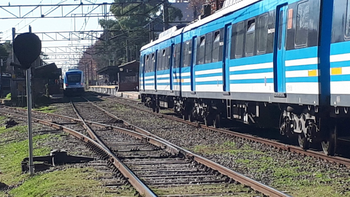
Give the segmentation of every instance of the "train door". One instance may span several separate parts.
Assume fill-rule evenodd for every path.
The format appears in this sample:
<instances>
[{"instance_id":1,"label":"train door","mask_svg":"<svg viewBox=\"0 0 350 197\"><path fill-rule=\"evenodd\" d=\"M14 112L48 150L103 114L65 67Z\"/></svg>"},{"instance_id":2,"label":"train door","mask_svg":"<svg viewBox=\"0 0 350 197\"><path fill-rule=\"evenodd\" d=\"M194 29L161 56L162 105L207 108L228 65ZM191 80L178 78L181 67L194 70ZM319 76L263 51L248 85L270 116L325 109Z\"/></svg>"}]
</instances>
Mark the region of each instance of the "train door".
<instances>
[{"instance_id":1,"label":"train door","mask_svg":"<svg viewBox=\"0 0 350 197\"><path fill-rule=\"evenodd\" d=\"M146 62L147 58L146 60L146 55L143 55L141 66L140 73L140 75L142 83L142 90L145 90L145 68Z\"/></svg>"},{"instance_id":2,"label":"train door","mask_svg":"<svg viewBox=\"0 0 350 197\"><path fill-rule=\"evenodd\" d=\"M232 25L231 23L225 25L224 37L223 46L223 91L225 92L229 92L230 90L229 71L230 52L231 34ZM221 38L220 41L221 42ZM221 43L219 44L221 45Z\"/></svg>"},{"instance_id":3,"label":"train door","mask_svg":"<svg viewBox=\"0 0 350 197\"><path fill-rule=\"evenodd\" d=\"M276 29L274 44L274 67L273 65L274 71L274 89L275 93L285 93L286 91L285 67L285 52L286 34L287 12L287 4L277 6L276 13L276 20L275 31Z\"/></svg>"},{"instance_id":4,"label":"train door","mask_svg":"<svg viewBox=\"0 0 350 197\"><path fill-rule=\"evenodd\" d=\"M195 58L196 58L195 54L197 53L196 49L197 43L197 36L196 36L192 38L192 45L191 58L190 56L191 60L191 64L190 62L191 70L190 68L191 76L191 91L196 91L195 86L195 73L194 68L196 60Z\"/></svg>"},{"instance_id":5,"label":"train door","mask_svg":"<svg viewBox=\"0 0 350 197\"><path fill-rule=\"evenodd\" d=\"M176 45L172 44L170 50L171 50L170 53L169 67L170 71L169 69L170 85L170 89L172 92L173 88L173 69L175 60L173 59L175 59L173 53L174 55L175 46Z\"/></svg>"},{"instance_id":6,"label":"train door","mask_svg":"<svg viewBox=\"0 0 350 197\"><path fill-rule=\"evenodd\" d=\"M154 72L154 89L157 90L157 62L158 54L158 50L156 50L156 51L152 56L152 64L153 68L152 68Z\"/></svg>"}]
</instances>

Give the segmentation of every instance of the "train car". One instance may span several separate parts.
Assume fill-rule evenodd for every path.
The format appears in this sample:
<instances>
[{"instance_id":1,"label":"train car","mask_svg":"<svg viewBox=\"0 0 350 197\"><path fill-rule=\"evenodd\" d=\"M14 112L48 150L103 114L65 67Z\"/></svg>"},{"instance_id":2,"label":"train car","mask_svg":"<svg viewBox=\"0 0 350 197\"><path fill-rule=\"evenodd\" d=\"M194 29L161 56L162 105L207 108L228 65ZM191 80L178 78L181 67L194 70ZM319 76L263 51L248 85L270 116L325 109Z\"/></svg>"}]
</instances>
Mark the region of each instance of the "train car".
<instances>
[{"instance_id":1,"label":"train car","mask_svg":"<svg viewBox=\"0 0 350 197\"><path fill-rule=\"evenodd\" d=\"M142 100L156 111L161 107L172 108L186 119L202 121L207 125L218 127L223 118L261 126L279 128L281 134L297 138L299 145L306 150L311 144L320 144L325 154L334 154L337 142L348 140L349 132L347 124L350 120L348 110L350 103L350 0L226 0L222 9L185 27L174 27L162 33L158 39L142 47L140 69L140 92Z\"/></svg>"},{"instance_id":2,"label":"train car","mask_svg":"<svg viewBox=\"0 0 350 197\"><path fill-rule=\"evenodd\" d=\"M63 85L64 93L65 96L77 96L82 95L85 91L84 80L84 76L83 71L76 69L69 69L64 75Z\"/></svg>"}]
</instances>

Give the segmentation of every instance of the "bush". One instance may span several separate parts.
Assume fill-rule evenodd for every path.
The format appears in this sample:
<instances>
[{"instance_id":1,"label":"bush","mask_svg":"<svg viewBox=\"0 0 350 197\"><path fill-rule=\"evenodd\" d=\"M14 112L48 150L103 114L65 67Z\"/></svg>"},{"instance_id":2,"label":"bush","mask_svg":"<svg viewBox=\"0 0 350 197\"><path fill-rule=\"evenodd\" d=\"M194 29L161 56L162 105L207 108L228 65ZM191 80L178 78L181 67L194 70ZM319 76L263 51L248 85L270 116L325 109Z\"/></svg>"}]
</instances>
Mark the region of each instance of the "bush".
<instances>
[{"instance_id":1,"label":"bush","mask_svg":"<svg viewBox=\"0 0 350 197\"><path fill-rule=\"evenodd\" d=\"M8 93L5 98L7 99L11 99L11 93Z\"/></svg>"}]
</instances>

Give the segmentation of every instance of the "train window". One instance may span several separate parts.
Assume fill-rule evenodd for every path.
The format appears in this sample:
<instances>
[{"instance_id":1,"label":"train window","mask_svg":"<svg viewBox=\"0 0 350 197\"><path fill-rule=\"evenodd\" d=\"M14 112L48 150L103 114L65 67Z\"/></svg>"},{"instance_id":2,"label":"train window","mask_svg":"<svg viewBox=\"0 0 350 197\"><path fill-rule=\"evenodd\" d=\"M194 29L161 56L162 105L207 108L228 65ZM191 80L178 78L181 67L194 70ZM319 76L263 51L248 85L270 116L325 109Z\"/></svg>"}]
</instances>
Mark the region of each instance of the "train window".
<instances>
[{"instance_id":1,"label":"train window","mask_svg":"<svg viewBox=\"0 0 350 197\"><path fill-rule=\"evenodd\" d=\"M247 24L246 38L245 43L245 54L248 58L248 56L253 56L254 54L255 35L255 19L251 20L249 20Z\"/></svg>"},{"instance_id":2,"label":"train window","mask_svg":"<svg viewBox=\"0 0 350 197\"><path fill-rule=\"evenodd\" d=\"M347 15L346 13L346 22L345 29L346 27L345 32L345 37L348 41L350 38L350 3L348 0L346 8Z\"/></svg>"},{"instance_id":3,"label":"train window","mask_svg":"<svg viewBox=\"0 0 350 197\"><path fill-rule=\"evenodd\" d=\"M348 4L348 0L336 0L338 1L334 1L333 17L332 26L332 43L335 43L344 41L344 31L343 27L347 25L344 24L344 18L346 14L347 9L349 14L350 10L346 8L349 6L350 2ZM346 20L348 24L350 21L349 15L348 17L347 16ZM350 39L350 37L349 37L345 39Z\"/></svg>"},{"instance_id":4,"label":"train window","mask_svg":"<svg viewBox=\"0 0 350 197\"><path fill-rule=\"evenodd\" d=\"M235 58L239 58L243 56L243 51L244 37L245 33L244 26L244 22L241 22L236 25L236 30L235 35L236 33L235 40Z\"/></svg>"},{"instance_id":5,"label":"train window","mask_svg":"<svg viewBox=\"0 0 350 197\"><path fill-rule=\"evenodd\" d=\"M257 35L258 39L257 40L257 54L265 54L267 46L267 42L268 28L267 21L268 23L268 15L266 14L264 14L258 18L258 22Z\"/></svg>"},{"instance_id":6,"label":"train window","mask_svg":"<svg viewBox=\"0 0 350 197\"><path fill-rule=\"evenodd\" d=\"M174 68L178 68L180 64L180 53L181 55L180 51L181 47L180 44L176 44L175 46L174 55Z\"/></svg>"},{"instance_id":7,"label":"train window","mask_svg":"<svg viewBox=\"0 0 350 197\"><path fill-rule=\"evenodd\" d=\"M211 63L212 61L212 54L213 48L212 43L213 45L212 41L213 39L212 32L206 34L205 49L205 63Z\"/></svg>"},{"instance_id":8,"label":"train window","mask_svg":"<svg viewBox=\"0 0 350 197\"><path fill-rule=\"evenodd\" d=\"M163 70L162 69L162 64L163 66L162 61L163 56L161 54L161 50L158 51L157 60L157 71Z\"/></svg>"},{"instance_id":9,"label":"train window","mask_svg":"<svg viewBox=\"0 0 350 197\"><path fill-rule=\"evenodd\" d=\"M220 41L220 31L216 31L214 34L213 46L212 61L212 62L216 62L219 61L219 57Z\"/></svg>"},{"instance_id":10,"label":"train window","mask_svg":"<svg viewBox=\"0 0 350 197\"><path fill-rule=\"evenodd\" d=\"M190 41L186 41L184 47L184 67L186 67L190 66L192 57L192 40L188 40Z\"/></svg>"},{"instance_id":11,"label":"train window","mask_svg":"<svg viewBox=\"0 0 350 197\"><path fill-rule=\"evenodd\" d=\"M149 55L146 56L145 67L145 71L148 72L149 72Z\"/></svg>"},{"instance_id":12,"label":"train window","mask_svg":"<svg viewBox=\"0 0 350 197\"><path fill-rule=\"evenodd\" d=\"M171 48L169 47L165 49L164 60L164 70L166 70L170 68L170 58Z\"/></svg>"},{"instance_id":13,"label":"train window","mask_svg":"<svg viewBox=\"0 0 350 197\"><path fill-rule=\"evenodd\" d=\"M275 22L276 14L275 10L271 11L270 11L268 15L268 27L267 44L266 53L272 53L273 51L274 42L275 30Z\"/></svg>"},{"instance_id":14,"label":"train window","mask_svg":"<svg viewBox=\"0 0 350 197\"><path fill-rule=\"evenodd\" d=\"M152 53L151 57L152 57L150 60L150 72L154 72L155 70L154 71L155 67L155 53Z\"/></svg>"},{"instance_id":15,"label":"train window","mask_svg":"<svg viewBox=\"0 0 350 197\"><path fill-rule=\"evenodd\" d=\"M199 37L199 40L197 50L197 59L196 57L197 63L195 64L199 65L204 63L204 59L205 47L205 36L201 36L203 37Z\"/></svg>"},{"instance_id":16,"label":"train window","mask_svg":"<svg viewBox=\"0 0 350 197\"><path fill-rule=\"evenodd\" d=\"M299 3L297 7L296 29L295 43L296 47L297 48L306 47L307 45L308 35L309 15L309 3L308 1L304 1L304 2Z\"/></svg>"}]
</instances>

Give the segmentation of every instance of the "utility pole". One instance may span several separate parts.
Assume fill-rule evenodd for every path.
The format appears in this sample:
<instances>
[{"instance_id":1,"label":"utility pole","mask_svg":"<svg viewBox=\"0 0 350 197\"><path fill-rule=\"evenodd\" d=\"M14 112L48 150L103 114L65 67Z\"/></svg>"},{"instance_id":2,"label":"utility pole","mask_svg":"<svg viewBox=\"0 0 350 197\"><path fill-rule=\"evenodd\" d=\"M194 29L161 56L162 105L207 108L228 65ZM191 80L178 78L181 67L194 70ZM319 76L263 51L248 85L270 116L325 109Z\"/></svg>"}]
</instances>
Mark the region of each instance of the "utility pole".
<instances>
[{"instance_id":1,"label":"utility pole","mask_svg":"<svg viewBox=\"0 0 350 197\"><path fill-rule=\"evenodd\" d=\"M2 96L2 88L3 90L2 83L2 74L3 70L2 72L3 64L4 64L3 59L1 59L0 66L0 99Z\"/></svg>"},{"instance_id":2,"label":"utility pole","mask_svg":"<svg viewBox=\"0 0 350 197\"><path fill-rule=\"evenodd\" d=\"M31 68L28 68L26 71L26 84L27 100L27 113L28 129L29 147L29 167L30 175L33 175L34 173L33 154L33 149L32 130L32 119L31 115L32 105L32 99L31 80ZM29 26L29 27L29 31L31 34L32 30L31 26Z\"/></svg>"}]
</instances>

